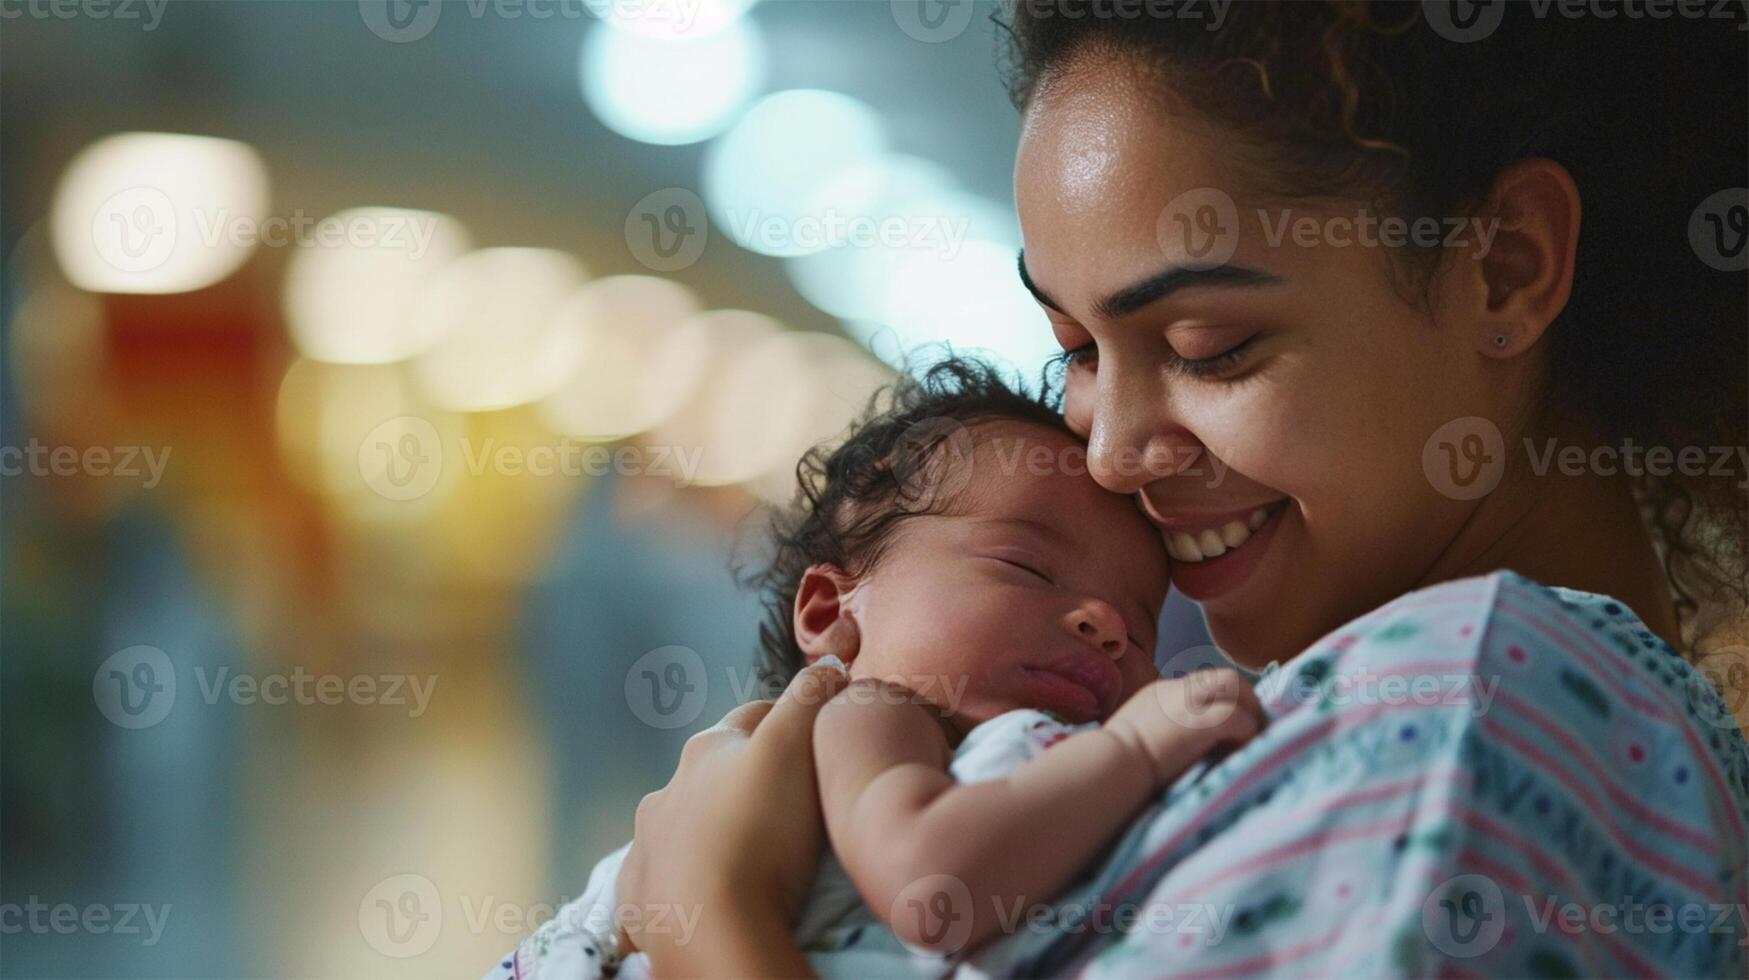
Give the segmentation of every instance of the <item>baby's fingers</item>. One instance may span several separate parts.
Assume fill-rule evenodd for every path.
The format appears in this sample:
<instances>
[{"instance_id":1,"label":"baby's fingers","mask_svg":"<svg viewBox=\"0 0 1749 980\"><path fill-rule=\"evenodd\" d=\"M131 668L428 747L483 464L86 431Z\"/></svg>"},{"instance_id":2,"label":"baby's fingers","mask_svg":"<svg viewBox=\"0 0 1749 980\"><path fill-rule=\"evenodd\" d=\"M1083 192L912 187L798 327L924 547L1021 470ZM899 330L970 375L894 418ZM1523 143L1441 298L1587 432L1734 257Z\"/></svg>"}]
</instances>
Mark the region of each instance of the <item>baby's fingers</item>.
<instances>
[{"instance_id":1,"label":"baby's fingers","mask_svg":"<svg viewBox=\"0 0 1749 980\"><path fill-rule=\"evenodd\" d=\"M1182 728L1195 731L1207 731L1225 728L1236 714L1244 714L1256 730L1262 726L1266 717L1254 691L1244 677L1236 671L1222 668L1196 671L1180 679L1159 682L1155 687L1160 704L1167 717Z\"/></svg>"},{"instance_id":2,"label":"baby's fingers","mask_svg":"<svg viewBox=\"0 0 1749 980\"><path fill-rule=\"evenodd\" d=\"M798 753L805 758L811 758L813 723L821 708L849 682L848 674L834 659L832 663L816 663L805 668L796 675L758 726L753 737L754 744L785 759Z\"/></svg>"}]
</instances>

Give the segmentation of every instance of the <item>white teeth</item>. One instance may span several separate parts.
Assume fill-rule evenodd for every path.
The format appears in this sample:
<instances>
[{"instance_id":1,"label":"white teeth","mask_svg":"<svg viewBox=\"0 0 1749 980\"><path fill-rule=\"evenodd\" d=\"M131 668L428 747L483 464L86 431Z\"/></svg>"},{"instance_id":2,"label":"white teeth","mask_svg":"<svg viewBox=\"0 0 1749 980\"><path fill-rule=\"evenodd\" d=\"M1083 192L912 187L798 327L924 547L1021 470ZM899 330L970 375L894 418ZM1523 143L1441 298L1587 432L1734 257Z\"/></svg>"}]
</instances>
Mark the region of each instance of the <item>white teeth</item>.
<instances>
[{"instance_id":1,"label":"white teeth","mask_svg":"<svg viewBox=\"0 0 1749 980\"><path fill-rule=\"evenodd\" d=\"M1170 557L1176 561L1193 563L1220 556L1243 545L1270 516L1269 508L1259 508L1250 513L1244 522L1232 520L1217 528L1208 528L1194 534L1176 530L1165 535L1166 549Z\"/></svg>"},{"instance_id":2,"label":"white teeth","mask_svg":"<svg viewBox=\"0 0 1749 980\"><path fill-rule=\"evenodd\" d=\"M1250 528L1236 520L1229 522L1218 530L1221 539L1227 548L1235 548L1250 537Z\"/></svg>"},{"instance_id":3,"label":"white teeth","mask_svg":"<svg viewBox=\"0 0 1749 980\"><path fill-rule=\"evenodd\" d=\"M1216 531L1212 529L1205 529L1198 534L1197 543L1202 553L1205 558L1218 557L1226 552L1227 546Z\"/></svg>"},{"instance_id":4,"label":"white teeth","mask_svg":"<svg viewBox=\"0 0 1749 980\"><path fill-rule=\"evenodd\" d=\"M1183 532L1174 532L1167 538L1169 554L1176 560L1190 562L1200 561L1204 557L1195 539Z\"/></svg>"}]
</instances>

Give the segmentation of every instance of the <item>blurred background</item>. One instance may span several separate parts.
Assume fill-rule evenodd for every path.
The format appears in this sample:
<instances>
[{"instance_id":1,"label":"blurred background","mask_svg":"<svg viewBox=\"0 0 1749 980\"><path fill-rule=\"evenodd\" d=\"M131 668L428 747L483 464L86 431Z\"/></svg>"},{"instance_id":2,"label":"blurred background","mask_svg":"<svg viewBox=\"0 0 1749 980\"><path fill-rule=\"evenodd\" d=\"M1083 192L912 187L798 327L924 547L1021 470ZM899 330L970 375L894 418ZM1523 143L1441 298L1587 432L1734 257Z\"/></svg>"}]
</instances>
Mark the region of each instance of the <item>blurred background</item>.
<instances>
[{"instance_id":1,"label":"blurred background","mask_svg":"<svg viewBox=\"0 0 1749 980\"><path fill-rule=\"evenodd\" d=\"M758 554L765 507L790 495L799 453L834 436L909 354L941 341L1003 359L1032 379L1054 349L1047 323L1017 282L1010 174L1018 121L998 81L989 2L747 0L361 0L250 2L0 0L0 704L0 973L9 976L478 976L583 887L590 864L628 838L635 801L667 780L684 738L751 696L758 606L729 570ZM1208 642L1193 608L1173 599L1158 654L1178 665Z\"/></svg>"}]
</instances>

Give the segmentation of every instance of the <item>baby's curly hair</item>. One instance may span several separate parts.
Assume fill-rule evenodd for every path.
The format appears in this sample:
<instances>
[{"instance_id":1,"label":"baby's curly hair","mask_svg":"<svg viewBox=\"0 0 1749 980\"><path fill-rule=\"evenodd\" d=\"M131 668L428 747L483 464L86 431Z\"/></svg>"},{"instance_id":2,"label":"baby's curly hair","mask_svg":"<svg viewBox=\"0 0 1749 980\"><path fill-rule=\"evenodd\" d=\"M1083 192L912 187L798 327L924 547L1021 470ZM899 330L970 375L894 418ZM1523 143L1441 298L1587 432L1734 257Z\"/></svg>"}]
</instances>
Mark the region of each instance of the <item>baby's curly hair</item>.
<instances>
[{"instance_id":1,"label":"baby's curly hair","mask_svg":"<svg viewBox=\"0 0 1749 980\"><path fill-rule=\"evenodd\" d=\"M968 434L977 424L1004 419L1032 423L1074 436L1059 413L1047 379L1042 377L1035 392L986 362L952 352L915 374L902 374L897 382L877 393L841 443L817 446L803 455L796 468L798 490L791 504L773 513L769 536L773 549L765 565L736 573L742 584L759 590L763 611L756 665L759 682L771 691L783 687L805 664L794 632L793 609L801 579L809 566L825 562L852 574L866 574L880 562L900 522L919 515L945 513L960 496L954 492L937 493L959 453L971 451Z\"/></svg>"}]
</instances>

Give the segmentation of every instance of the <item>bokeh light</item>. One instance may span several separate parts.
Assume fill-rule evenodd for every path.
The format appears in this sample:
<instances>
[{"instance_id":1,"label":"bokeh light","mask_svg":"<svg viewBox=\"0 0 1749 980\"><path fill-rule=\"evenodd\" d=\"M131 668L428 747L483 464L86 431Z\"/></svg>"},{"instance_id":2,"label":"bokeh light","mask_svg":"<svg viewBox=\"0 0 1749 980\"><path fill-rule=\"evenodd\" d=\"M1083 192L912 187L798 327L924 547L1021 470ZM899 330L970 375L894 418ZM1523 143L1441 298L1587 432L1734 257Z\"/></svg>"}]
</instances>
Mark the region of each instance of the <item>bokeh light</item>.
<instances>
[{"instance_id":1,"label":"bokeh light","mask_svg":"<svg viewBox=\"0 0 1749 980\"><path fill-rule=\"evenodd\" d=\"M579 337L555 317L561 305L586 276L585 268L573 257L554 250L530 248L488 248L458 258L430 277L419 291L414 304L415 334L440 338L411 363L425 397L439 407L459 411L488 411L530 403L554 391L573 370L579 350Z\"/></svg>"},{"instance_id":2,"label":"bokeh light","mask_svg":"<svg viewBox=\"0 0 1749 980\"><path fill-rule=\"evenodd\" d=\"M372 364L332 364L299 357L288 367L279 385L275 416L278 450L286 471L307 490L350 507L351 511L410 517L426 513L454 488L456 467L450 467L450 479L438 479L428 492L403 500L387 500L376 490L375 473L360 466L361 448L390 420L416 418L453 431L454 423L422 402L400 366ZM371 453L361 455L375 466Z\"/></svg>"},{"instance_id":3,"label":"bokeh light","mask_svg":"<svg viewBox=\"0 0 1749 980\"><path fill-rule=\"evenodd\" d=\"M807 365L804 373L796 376L794 382L805 388L812 403L793 434L795 442L781 448L772 466L750 480L748 489L766 502L789 503L798 488L795 475L796 461L813 446L833 447L847 431L849 425L868 408L871 397L894 381L894 372L851 342L834 335L816 332L793 332L779 336L797 359Z\"/></svg>"},{"instance_id":4,"label":"bokeh light","mask_svg":"<svg viewBox=\"0 0 1749 980\"><path fill-rule=\"evenodd\" d=\"M1015 275L1015 250L992 242L969 239L951 257L924 251L906 254L895 268L887 290L885 313L879 322L895 331L900 347L907 351L939 341L949 341L957 351L975 351L1004 362L1033 378L1049 358L1059 353L1046 316Z\"/></svg>"},{"instance_id":5,"label":"bokeh light","mask_svg":"<svg viewBox=\"0 0 1749 980\"><path fill-rule=\"evenodd\" d=\"M414 299L429 276L470 249L467 232L454 218L432 212L373 207L346 210L326 219L347 230L347 237L336 244L301 247L292 258L286 274L283 303L290 336L301 353L317 360L353 364L386 363L412 357L438 340L439 319L414 317Z\"/></svg>"},{"instance_id":6,"label":"bokeh light","mask_svg":"<svg viewBox=\"0 0 1749 980\"><path fill-rule=\"evenodd\" d=\"M774 256L802 255L828 247L843 225L861 212L844 210L846 204L866 199L861 193L846 194L845 175L883 153L886 139L880 118L868 105L848 96L821 90L789 90L760 99L731 129L707 148L703 177L706 204L714 220L732 240L753 251Z\"/></svg>"},{"instance_id":7,"label":"bokeh light","mask_svg":"<svg viewBox=\"0 0 1749 980\"><path fill-rule=\"evenodd\" d=\"M699 305L690 290L656 277L627 275L604 278L584 285L563 306L557 315L562 328L581 338L575 370L558 389L541 402L541 417L556 431L584 440L611 440L643 432L667 420L690 397L707 371L710 347L708 322L695 318Z\"/></svg>"},{"instance_id":8,"label":"bokeh light","mask_svg":"<svg viewBox=\"0 0 1749 980\"><path fill-rule=\"evenodd\" d=\"M7 341L8 369L16 385L20 405L40 427L59 432L68 424L91 416L113 396L103 384L105 356L104 317L100 298L57 281L46 281L29 290L14 313Z\"/></svg>"},{"instance_id":9,"label":"bokeh light","mask_svg":"<svg viewBox=\"0 0 1749 980\"><path fill-rule=\"evenodd\" d=\"M738 20L725 28L701 37L665 40L607 27L594 28L585 35L579 69L583 98L603 124L621 135L650 144L673 145L698 142L716 135L729 126L764 83L765 48L753 24Z\"/></svg>"},{"instance_id":10,"label":"bokeh light","mask_svg":"<svg viewBox=\"0 0 1749 980\"><path fill-rule=\"evenodd\" d=\"M706 342L709 370L679 410L650 433L649 442L701 454L695 481L706 486L734 483L757 474L759 465L750 466L731 457L758 438L758 419L747 419L748 408L736 403L741 394L731 367L739 357L785 331L784 325L770 317L744 310L713 310L691 319L682 328L698 330Z\"/></svg>"},{"instance_id":11,"label":"bokeh light","mask_svg":"<svg viewBox=\"0 0 1749 980\"><path fill-rule=\"evenodd\" d=\"M162 294L197 290L227 277L245 261L259 239L269 206L268 176L259 155L245 143L212 137L159 133L121 133L92 143L69 164L53 197L50 227L55 253L69 282L95 292Z\"/></svg>"},{"instance_id":12,"label":"bokeh light","mask_svg":"<svg viewBox=\"0 0 1749 980\"><path fill-rule=\"evenodd\" d=\"M784 262L786 273L798 292L816 307L842 319L875 318L885 313L886 281L904 248L883 244L877 235L872 243L853 245L847 242L809 254L789 257ZM947 193L953 182L948 170L922 157L888 154L853 167L829 182L823 192L844 199L861 199L866 217L879 224L902 216L917 201Z\"/></svg>"},{"instance_id":13,"label":"bokeh light","mask_svg":"<svg viewBox=\"0 0 1749 980\"><path fill-rule=\"evenodd\" d=\"M944 169L916 157L887 156L845 172L833 185L843 198L864 197L875 233L872 238L785 260L786 273L799 292L819 308L842 319L847 333L887 363L899 368L933 355L918 349L948 343L956 349L975 350L1001 358L1030 375L1056 352L1046 319L1019 282L1014 267L1020 232L1010 209L956 187Z\"/></svg>"}]
</instances>

